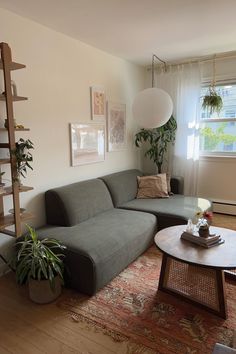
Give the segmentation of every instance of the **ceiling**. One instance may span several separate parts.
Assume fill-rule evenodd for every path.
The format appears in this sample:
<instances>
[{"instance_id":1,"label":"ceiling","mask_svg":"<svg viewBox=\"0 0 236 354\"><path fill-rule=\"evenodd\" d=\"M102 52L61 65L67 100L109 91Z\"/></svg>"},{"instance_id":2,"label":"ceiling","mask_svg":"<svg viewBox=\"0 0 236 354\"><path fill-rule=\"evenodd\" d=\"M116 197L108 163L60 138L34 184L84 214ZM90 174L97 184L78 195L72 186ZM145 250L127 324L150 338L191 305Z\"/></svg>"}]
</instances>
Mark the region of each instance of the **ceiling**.
<instances>
[{"instance_id":1,"label":"ceiling","mask_svg":"<svg viewBox=\"0 0 236 354\"><path fill-rule=\"evenodd\" d=\"M229 51L236 50L236 22L235 18L236 0L100 0L0 0L0 7L7 9L69 36L77 39L114 55L142 65L150 64L152 53L154 53L166 61L170 61Z\"/></svg>"}]
</instances>

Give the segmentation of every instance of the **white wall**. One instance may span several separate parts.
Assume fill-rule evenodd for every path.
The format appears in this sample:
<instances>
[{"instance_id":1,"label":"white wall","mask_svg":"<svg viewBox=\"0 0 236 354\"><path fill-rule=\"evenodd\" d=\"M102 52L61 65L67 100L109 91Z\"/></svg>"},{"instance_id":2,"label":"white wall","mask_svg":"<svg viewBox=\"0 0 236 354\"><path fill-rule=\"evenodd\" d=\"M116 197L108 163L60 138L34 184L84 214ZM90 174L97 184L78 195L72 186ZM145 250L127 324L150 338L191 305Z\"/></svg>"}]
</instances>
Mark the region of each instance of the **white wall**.
<instances>
[{"instance_id":1,"label":"white wall","mask_svg":"<svg viewBox=\"0 0 236 354\"><path fill-rule=\"evenodd\" d=\"M44 193L47 189L81 180L88 179L124 169L139 167L139 151L133 146L133 137L137 128L132 118L131 111L131 104L136 93L144 87L145 72L143 68L111 55L26 19L4 10L0 9L0 20L1 26L0 41L8 43L12 49L13 60L27 65L26 69L13 72L12 76L17 85L19 95L30 97L28 101L14 103L15 117L18 123L30 128L30 132L17 133L17 137L29 138L35 143L33 172L29 172L25 184L35 187L34 191L21 194L21 206L34 213L36 218L31 222L35 227L45 223L44 206ZM100 85L105 88L108 100L126 103L128 143L127 149L123 151L107 153L105 162L77 167L70 167L69 122L90 122L90 85ZM1 126L3 126L5 115L2 102L0 109ZM0 90L3 90L2 75L0 81ZM9 200L6 208L10 207ZM5 138L1 134L1 139Z\"/></svg>"}]
</instances>

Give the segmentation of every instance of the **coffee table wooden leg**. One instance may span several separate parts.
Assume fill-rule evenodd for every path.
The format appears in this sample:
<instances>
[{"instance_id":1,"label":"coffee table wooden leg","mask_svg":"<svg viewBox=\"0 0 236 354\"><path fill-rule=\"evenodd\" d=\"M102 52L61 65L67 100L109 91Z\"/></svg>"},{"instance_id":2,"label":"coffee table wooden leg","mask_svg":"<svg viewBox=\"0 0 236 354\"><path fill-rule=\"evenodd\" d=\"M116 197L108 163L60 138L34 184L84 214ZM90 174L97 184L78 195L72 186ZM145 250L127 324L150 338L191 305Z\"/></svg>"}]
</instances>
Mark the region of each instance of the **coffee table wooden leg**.
<instances>
[{"instance_id":1,"label":"coffee table wooden leg","mask_svg":"<svg viewBox=\"0 0 236 354\"><path fill-rule=\"evenodd\" d=\"M225 279L225 275L223 270L216 270L217 284L217 289L219 300L219 310L220 316L224 318L225 319L227 319L227 302L226 298Z\"/></svg>"},{"instance_id":2,"label":"coffee table wooden leg","mask_svg":"<svg viewBox=\"0 0 236 354\"><path fill-rule=\"evenodd\" d=\"M163 255L161 270L158 289L162 291L183 299L188 302L195 304L225 319L227 318L226 294L225 291L225 280L224 271L216 269L187 264L187 263L178 261L164 254Z\"/></svg>"},{"instance_id":3,"label":"coffee table wooden leg","mask_svg":"<svg viewBox=\"0 0 236 354\"><path fill-rule=\"evenodd\" d=\"M169 271L169 265L167 268L167 260L168 258L166 254L163 254L162 258L162 262L160 275L158 289L162 291L165 291L166 286L164 285L165 283L165 279L168 279Z\"/></svg>"}]
</instances>

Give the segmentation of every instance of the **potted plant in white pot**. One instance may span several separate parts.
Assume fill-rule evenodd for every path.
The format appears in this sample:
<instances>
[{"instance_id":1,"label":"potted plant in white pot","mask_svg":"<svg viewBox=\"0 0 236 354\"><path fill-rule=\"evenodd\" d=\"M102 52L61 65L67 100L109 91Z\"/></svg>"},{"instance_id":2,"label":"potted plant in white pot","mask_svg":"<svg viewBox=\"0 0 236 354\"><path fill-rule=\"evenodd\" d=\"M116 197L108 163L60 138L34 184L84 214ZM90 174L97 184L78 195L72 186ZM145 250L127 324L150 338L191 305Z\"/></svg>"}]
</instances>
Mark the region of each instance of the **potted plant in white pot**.
<instances>
[{"instance_id":1,"label":"potted plant in white pot","mask_svg":"<svg viewBox=\"0 0 236 354\"><path fill-rule=\"evenodd\" d=\"M49 303L56 299L61 293L61 289L63 282L64 265L63 261L65 246L61 244L58 240L46 238L42 240L39 240L36 232L34 229L27 225L29 232L22 241L16 242L17 249L12 262L12 266L15 271L17 281L20 285L28 281L29 291L29 296L31 300L37 303Z\"/></svg>"}]
</instances>

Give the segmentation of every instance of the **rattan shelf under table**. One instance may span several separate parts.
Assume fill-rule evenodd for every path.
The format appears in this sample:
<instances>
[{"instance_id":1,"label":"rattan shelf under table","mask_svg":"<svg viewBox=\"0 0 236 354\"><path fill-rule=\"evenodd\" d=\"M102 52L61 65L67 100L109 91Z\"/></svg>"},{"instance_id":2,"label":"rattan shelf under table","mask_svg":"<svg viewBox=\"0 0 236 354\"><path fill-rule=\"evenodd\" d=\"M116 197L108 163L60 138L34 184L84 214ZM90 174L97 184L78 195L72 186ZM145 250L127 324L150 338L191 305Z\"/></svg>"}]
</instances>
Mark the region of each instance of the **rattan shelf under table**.
<instances>
[{"instance_id":1,"label":"rattan shelf under table","mask_svg":"<svg viewBox=\"0 0 236 354\"><path fill-rule=\"evenodd\" d=\"M155 243L159 249L163 252L161 271L158 290L166 292L190 302L196 304L225 319L227 318L227 305L225 287L225 270L234 272L236 268L236 231L228 229L216 227L211 227L211 233L215 233L220 234L225 241L224 244L207 249L180 238L181 233L186 229L186 225L179 225L164 229L158 232L155 237Z\"/></svg>"}]
</instances>

